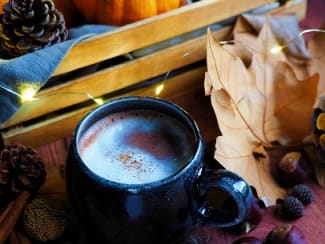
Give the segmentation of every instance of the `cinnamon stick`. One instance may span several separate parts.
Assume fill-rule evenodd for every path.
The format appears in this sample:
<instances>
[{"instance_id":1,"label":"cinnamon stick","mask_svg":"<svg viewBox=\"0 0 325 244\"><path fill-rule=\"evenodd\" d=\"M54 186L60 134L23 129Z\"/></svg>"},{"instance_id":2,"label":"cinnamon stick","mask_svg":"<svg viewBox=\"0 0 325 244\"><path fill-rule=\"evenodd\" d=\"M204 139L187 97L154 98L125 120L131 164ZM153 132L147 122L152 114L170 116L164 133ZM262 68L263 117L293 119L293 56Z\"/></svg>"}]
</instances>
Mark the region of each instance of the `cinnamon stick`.
<instances>
[{"instance_id":1,"label":"cinnamon stick","mask_svg":"<svg viewBox=\"0 0 325 244\"><path fill-rule=\"evenodd\" d=\"M22 243L21 243L19 239L15 229L10 233L8 240L9 238L9 244L24 244Z\"/></svg>"},{"instance_id":2,"label":"cinnamon stick","mask_svg":"<svg viewBox=\"0 0 325 244\"><path fill-rule=\"evenodd\" d=\"M13 230L17 222L27 203L30 196L30 193L26 191L23 191L14 202L13 205L8 212L0 224L0 244L4 243Z\"/></svg>"},{"instance_id":3,"label":"cinnamon stick","mask_svg":"<svg viewBox=\"0 0 325 244\"><path fill-rule=\"evenodd\" d=\"M25 235L21 229L16 226L13 230L9 236L8 241L9 239L9 244L31 244L31 240Z\"/></svg>"},{"instance_id":4,"label":"cinnamon stick","mask_svg":"<svg viewBox=\"0 0 325 244\"><path fill-rule=\"evenodd\" d=\"M24 232L20 229L16 229L16 233L19 240L21 244L29 244L33 243L31 241Z\"/></svg>"},{"instance_id":5,"label":"cinnamon stick","mask_svg":"<svg viewBox=\"0 0 325 244\"><path fill-rule=\"evenodd\" d=\"M14 201L10 201L4 209L0 215L0 223L2 223L2 222L7 215L9 211L10 211L14 204Z\"/></svg>"}]
</instances>

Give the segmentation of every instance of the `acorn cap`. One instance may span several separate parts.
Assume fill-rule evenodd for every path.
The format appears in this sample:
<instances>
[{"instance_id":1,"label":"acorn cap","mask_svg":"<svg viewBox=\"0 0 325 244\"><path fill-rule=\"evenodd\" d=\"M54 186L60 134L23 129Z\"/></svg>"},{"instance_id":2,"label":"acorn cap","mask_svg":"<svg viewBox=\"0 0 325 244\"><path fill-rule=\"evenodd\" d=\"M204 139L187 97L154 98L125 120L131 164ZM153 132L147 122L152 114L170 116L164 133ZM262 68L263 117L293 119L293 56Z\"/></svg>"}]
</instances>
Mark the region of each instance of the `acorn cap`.
<instances>
[{"instance_id":1,"label":"acorn cap","mask_svg":"<svg viewBox=\"0 0 325 244\"><path fill-rule=\"evenodd\" d=\"M307 244L307 242L303 233L299 228L294 225L290 224L283 224L281 225L275 226L268 234L265 241L265 244Z\"/></svg>"}]
</instances>

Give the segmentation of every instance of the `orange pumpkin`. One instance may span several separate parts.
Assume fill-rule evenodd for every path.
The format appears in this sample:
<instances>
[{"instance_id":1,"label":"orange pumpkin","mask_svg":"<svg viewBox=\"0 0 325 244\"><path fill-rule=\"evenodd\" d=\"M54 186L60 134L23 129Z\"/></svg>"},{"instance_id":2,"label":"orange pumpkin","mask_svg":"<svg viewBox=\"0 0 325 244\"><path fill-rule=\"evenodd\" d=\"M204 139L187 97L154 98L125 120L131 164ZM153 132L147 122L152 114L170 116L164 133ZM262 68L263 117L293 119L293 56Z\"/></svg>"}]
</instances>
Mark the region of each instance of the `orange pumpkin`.
<instances>
[{"instance_id":1,"label":"orange pumpkin","mask_svg":"<svg viewBox=\"0 0 325 244\"><path fill-rule=\"evenodd\" d=\"M0 10L0 14L4 13L3 12L3 5L9 1L10 0L0 0L0 6L1 6Z\"/></svg>"},{"instance_id":2,"label":"orange pumpkin","mask_svg":"<svg viewBox=\"0 0 325 244\"><path fill-rule=\"evenodd\" d=\"M57 9L63 13L67 28L68 27L73 27L78 25L81 18L81 16L78 10L75 6L73 2L73 0L53 0L56 8Z\"/></svg>"},{"instance_id":3,"label":"orange pumpkin","mask_svg":"<svg viewBox=\"0 0 325 244\"><path fill-rule=\"evenodd\" d=\"M76 6L82 14L87 21L93 23L113 25L119 26L123 25L157 15L179 7L184 4L184 0L91 0L93 1L85 0L73 0Z\"/></svg>"}]
</instances>

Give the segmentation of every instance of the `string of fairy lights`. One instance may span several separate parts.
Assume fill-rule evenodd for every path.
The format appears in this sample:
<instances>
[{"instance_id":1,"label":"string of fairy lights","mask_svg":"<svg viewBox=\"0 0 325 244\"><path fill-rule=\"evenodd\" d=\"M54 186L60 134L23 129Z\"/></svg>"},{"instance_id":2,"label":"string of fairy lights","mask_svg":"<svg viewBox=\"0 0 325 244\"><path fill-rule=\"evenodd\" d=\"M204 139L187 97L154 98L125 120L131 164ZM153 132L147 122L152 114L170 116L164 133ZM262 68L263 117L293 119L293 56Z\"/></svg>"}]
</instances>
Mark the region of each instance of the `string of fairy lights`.
<instances>
[{"instance_id":1,"label":"string of fairy lights","mask_svg":"<svg viewBox=\"0 0 325 244\"><path fill-rule=\"evenodd\" d=\"M95 103L101 106L105 101L101 98L97 98L92 95L88 92L73 92L75 91L67 92L56 92L41 96L36 96L42 85L33 83L34 84L25 83L20 87L18 92L12 89L0 81L0 88L13 95L18 97L22 103L24 103L39 100L45 97L60 95L83 95L87 97ZM280 45L275 46L268 50L270 53L275 54L279 53L282 51L298 38L304 34L314 32L325 33L325 30L321 29L306 29L301 31L297 36L290 40ZM155 95L159 95L164 88L164 82L169 76L170 72L167 72L162 82L158 84L155 90ZM221 45L229 44L233 44L236 42L233 40L226 40L218 42Z\"/></svg>"},{"instance_id":2,"label":"string of fairy lights","mask_svg":"<svg viewBox=\"0 0 325 244\"><path fill-rule=\"evenodd\" d=\"M1 88L9 93L18 97L22 103L29 102L42 99L42 98L47 97L59 95L82 95L86 96L97 104L101 106L104 102L104 100L100 98L96 98L89 93L87 92L57 92L53 93L43 96L36 96L36 95L40 88L40 84L31 84L25 83L23 87L24 88L19 89L20 91L21 92L16 92L16 91L10 88L1 82L0 83L0 88Z\"/></svg>"},{"instance_id":3,"label":"string of fairy lights","mask_svg":"<svg viewBox=\"0 0 325 244\"><path fill-rule=\"evenodd\" d=\"M325 30L321 29L308 29L301 31L298 35L285 43L284 44L272 47L269 51L274 54L281 52L282 50L288 46L293 42L297 40L299 37L305 35L303 34L314 32L325 33Z\"/></svg>"}]
</instances>

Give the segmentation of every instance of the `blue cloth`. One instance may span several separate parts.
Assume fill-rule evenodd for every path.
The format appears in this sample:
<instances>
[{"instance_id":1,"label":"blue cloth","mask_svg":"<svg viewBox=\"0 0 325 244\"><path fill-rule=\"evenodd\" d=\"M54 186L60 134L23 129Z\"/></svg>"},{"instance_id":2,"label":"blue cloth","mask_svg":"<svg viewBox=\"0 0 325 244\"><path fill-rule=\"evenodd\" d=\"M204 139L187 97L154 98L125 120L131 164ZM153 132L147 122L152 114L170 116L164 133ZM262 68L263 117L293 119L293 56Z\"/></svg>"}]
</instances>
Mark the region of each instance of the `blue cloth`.
<instances>
[{"instance_id":1,"label":"blue cloth","mask_svg":"<svg viewBox=\"0 0 325 244\"><path fill-rule=\"evenodd\" d=\"M9 59L0 59L0 123L3 124L18 110L21 105L20 99L14 92L19 93L20 88L25 84L34 85L39 88L45 85L57 67L62 61L70 49L77 43L96 34L105 32L114 29L115 27L103 25L86 25L76 28L71 28L69 31L69 38L65 41L24 55L17 58Z\"/></svg>"}]
</instances>

